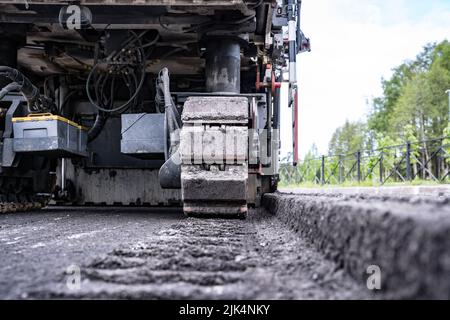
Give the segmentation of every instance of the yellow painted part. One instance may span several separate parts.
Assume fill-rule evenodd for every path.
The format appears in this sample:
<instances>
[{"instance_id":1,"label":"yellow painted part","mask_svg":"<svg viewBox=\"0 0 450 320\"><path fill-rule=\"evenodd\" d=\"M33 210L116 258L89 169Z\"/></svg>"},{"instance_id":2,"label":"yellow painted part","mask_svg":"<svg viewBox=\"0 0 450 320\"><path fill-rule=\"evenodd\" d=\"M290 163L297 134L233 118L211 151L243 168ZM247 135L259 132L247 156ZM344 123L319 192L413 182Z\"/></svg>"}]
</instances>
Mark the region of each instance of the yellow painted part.
<instances>
[{"instance_id":1,"label":"yellow painted part","mask_svg":"<svg viewBox=\"0 0 450 320\"><path fill-rule=\"evenodd\" d=\"M38 121L47 121L54 120L61 121L78 128L78 129L83 130L88 130L88 128L82 126L72 121L61 116L50 114L52 113L41 113L39 114L31 114L26 117L16 117L12 119L13 122L17 122Z\"/></svg>"}]
</instances>

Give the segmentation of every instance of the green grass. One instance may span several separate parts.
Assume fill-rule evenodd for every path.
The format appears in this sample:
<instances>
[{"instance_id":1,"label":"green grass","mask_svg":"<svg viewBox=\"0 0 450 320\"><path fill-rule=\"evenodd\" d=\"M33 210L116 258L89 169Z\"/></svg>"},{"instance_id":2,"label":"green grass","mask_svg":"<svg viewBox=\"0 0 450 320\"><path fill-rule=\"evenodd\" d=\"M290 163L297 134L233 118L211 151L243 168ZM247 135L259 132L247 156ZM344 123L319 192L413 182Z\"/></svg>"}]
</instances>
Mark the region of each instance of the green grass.
<instances>
[{"instance_id":1,"label":"green grass","mask_svg":"<svg viewBox=\"0 0 450 320\"><path fill-rule=\"evenodd\" d=\"M316 184L309 182L298 184L287 184L280 181L279 187L288 189L301 188L334 188L357 187L378 187L382 186L386 187L391 186L430 186L449 185L450 182L446 183L439 183L434 181L424 180L415 180L411 182L388 182L383 185L379 183L375 183L371 181L366 181L361 183L353 182L346 182L342 184L330 184L324 185Z\"/></svg>"}]
</instances>

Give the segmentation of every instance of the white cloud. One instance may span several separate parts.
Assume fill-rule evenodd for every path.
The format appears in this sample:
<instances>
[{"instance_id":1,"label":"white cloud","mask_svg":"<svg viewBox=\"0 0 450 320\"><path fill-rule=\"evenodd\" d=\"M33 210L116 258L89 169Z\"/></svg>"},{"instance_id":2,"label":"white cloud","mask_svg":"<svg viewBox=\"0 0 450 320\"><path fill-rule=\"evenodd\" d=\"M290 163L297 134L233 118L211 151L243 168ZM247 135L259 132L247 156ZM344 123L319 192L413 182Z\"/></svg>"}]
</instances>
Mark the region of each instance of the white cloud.
<instances>
[{"instance_id":1,"label":"white cloud","mask_svg":"<svg viewBox=\"0 0 450 320\"><path fill-rule=\"evenodd\" d=\"M313 52L303 54L299 57L300 93L300 152L303 156L313 143L317 144L320 152L326 152L328 143L334 130L348 119L353 120L363 119L367 111L366 99L381 94L380 81L382 77L389 77L393 68L407 59L414 58L425 44L450 38L450 13L437 5L430 5L425 12L415 12L412 1L400 0L383 1L379 0L304 0L302 22L304 32L311 38ZM290 135L290 111L284 111L283 120L285 126L283 144L283 154L291 150L291 140L286 138Z\"/></svg>"}]
</instances>

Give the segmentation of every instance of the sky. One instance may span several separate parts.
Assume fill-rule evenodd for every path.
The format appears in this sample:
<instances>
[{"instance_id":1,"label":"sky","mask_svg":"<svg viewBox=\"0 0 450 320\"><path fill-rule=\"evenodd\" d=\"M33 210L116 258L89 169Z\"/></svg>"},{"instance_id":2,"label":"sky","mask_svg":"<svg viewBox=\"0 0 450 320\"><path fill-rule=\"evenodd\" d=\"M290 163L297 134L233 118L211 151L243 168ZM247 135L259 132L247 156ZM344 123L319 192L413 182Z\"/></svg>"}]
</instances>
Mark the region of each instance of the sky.
<instances>
[{"instance_id":1,"label":"sky","mask_svg":"<svg viewBox=\"0 0 450 320\"><path fill-rule=\"evenodd\" d=\"M450 0L303 0L302 13L302 30L311 39L312 49L311 53L303 53L298 58L300 120L299 118L300 131L299 138L301 159L315 143L320 153L327 153L328 144L335 129L344 124L347 119L353 121L365 119L369 109L368 103L374 97L381 95L381 79L390 77L393 68L399 65L404 61L415 57L427 43L438 42L450 38ZM282 134L282 155L292 150L291 111L283 107L282 120L285 125Z\"/></svg>"}]
</instances>

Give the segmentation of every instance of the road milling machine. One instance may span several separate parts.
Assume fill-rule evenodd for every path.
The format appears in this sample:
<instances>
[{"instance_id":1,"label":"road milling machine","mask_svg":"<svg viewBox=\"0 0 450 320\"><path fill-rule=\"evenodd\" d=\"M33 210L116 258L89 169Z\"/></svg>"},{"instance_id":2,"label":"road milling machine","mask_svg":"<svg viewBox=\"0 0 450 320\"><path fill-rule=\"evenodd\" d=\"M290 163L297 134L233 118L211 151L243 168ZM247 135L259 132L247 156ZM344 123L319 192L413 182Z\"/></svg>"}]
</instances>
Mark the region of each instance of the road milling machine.
<instances>
[{"instance_id":1,"label":"road milling machine","mask_svg":"<svg viewBox=\"0 0 450 320\"><path fill-rule=\"evenodd\" d=\"M208 217L245 217L248 206L257 206L262 195L276 190L278 177L280 113L281 108L290 108L297 120L297 102L296 56L301 52L309 50L310 45L300 28L301 0L88 0L74 1L28 0L0 0L0 119L1 126L0 165L0 212L24 211L40 208L50 202L63 205L156 206L182 205L186 215ZM284 81L289 89L289 105L281 106L281 85ZM297 137L297 124L294 120L293 133Z\"/></svg>"}]
</instances>

